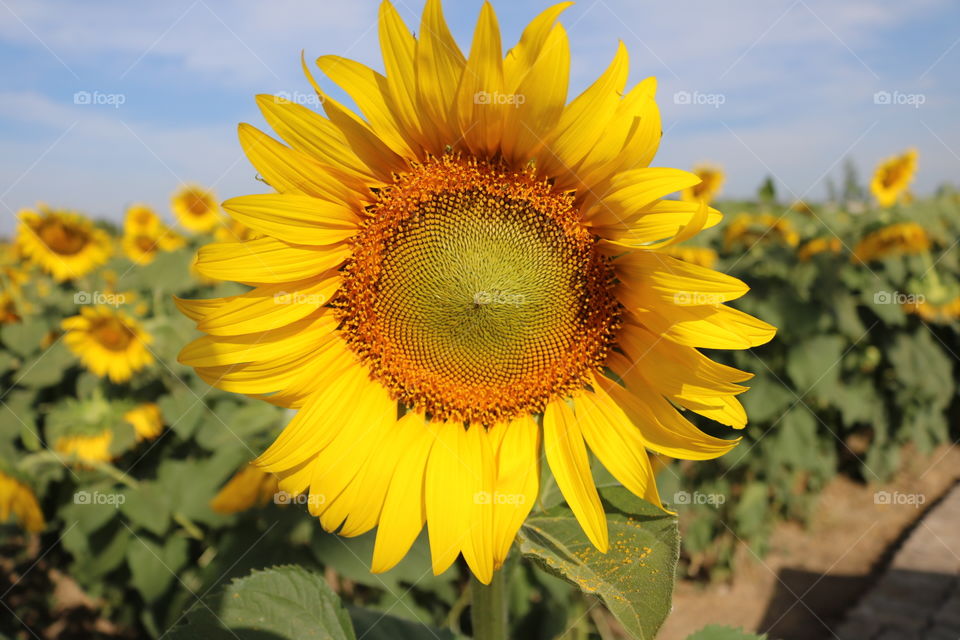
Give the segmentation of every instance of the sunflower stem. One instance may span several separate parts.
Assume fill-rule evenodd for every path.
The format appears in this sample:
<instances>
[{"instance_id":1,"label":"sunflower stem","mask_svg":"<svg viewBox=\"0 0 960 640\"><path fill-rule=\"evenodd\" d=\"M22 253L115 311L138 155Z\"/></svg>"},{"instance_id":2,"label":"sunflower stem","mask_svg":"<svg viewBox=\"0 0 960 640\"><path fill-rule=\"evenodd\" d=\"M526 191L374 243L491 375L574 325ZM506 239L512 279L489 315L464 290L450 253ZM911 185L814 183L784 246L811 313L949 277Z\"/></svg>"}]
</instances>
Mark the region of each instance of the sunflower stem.
<instances>
[{"instance_id":1,"label":"sunflower stem","mask_svg":"<svg viewBox=\"0 0 960 640\"><path fill-rule=\"evenodd\" d=\"M470 587L472 599L471 616L474 640L508 640L508 634L507 591L505 571L501 569L494 572L490 585L483 584L471 574L471 583Z\"/></svg>"}]
</instances>

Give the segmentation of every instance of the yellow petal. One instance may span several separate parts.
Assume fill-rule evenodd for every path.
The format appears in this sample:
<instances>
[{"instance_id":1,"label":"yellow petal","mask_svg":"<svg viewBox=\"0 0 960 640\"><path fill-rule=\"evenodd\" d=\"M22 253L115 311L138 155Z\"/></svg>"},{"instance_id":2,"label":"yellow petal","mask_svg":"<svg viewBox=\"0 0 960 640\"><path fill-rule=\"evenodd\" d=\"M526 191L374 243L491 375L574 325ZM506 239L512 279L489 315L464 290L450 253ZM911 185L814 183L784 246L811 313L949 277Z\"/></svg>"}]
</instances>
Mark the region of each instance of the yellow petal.
<instances>
[{"instance_id":1,"label":"yellow petal","mask_svg":"<svg viewBox=\"0 0 960 640\"><path fill-rule=\"evenodd\" d=\"M585 205L585 216L592 226L622 226L633 214L663 197L700 182L700 178L692 173L675 168L646 167L622 172L612 179L609 192L603 194L589 195Z\"/></svg>"},{"instance_id":2,"label":"yellow petal","mask_svg":"<svg viewBox=\"0 0 960 640\"><path fill-rule=\"evenodd\" d=\"M347 184L335 173L306 154L283 145L249 124L243 123L238 128L241 145L247 157L268 184L278 191L284 193L300 193L328 200L332 202L343 202L358 207L363 199L363 195Z\"/></svg>"},{"instance_id":3,"label":"yellow petal","mask_svg":"<svg viewBox=\"0 0 960 640\"><path fill-rule=\"evenodd\" d=\"M731 349L745 349L763 344L771 340L776 332L776 328L743 312L721 305L685 306L662 304L653 309L647 310L636 309L631 311L636 320L655 334L661 335L680 344L700 348Z\"/></svg>"},{"instance_id":4,"label":"yellow petal","mask_svg":"<svg viewBox=\"0 0 960 640\"><path fill-rule=\"evenodd\" d=\"M458 91L456 103L460 129L463 133L463 140L469 150L476 155L492 155L498 150L503 129L504 111L507 107L505 100L511 98L505 93L502 63L502 49L499 28L492 4L484 2L477 23L470 52Z\"/></svg>"},{"instance_id":5,"label":"yellow petal","mask_svg":"<svg viewBox=\"0 0 960 640\"><path fill-rule=\"evenodd\" d=\"M236 220L261 233L286 242L304 245L326 245L338 243L356 234L359 219L356 212L343 204L330 202L309 196L296 194L259 194L232 198L221 204Z\"/></svg>"},{"instance_id":6,"label":"yellow petal","mask_svg":"<svg viewBox=\"0 0 960 640\"><path fill-rule=\"evenodd\" d=\"M547 41L555 28L555 23L563 11L574 4L573 2L561 2L550 7L542 12L526 26L517 45L508 52L503 64L506 86L508 91L513 92L532 71L533 65L544 51L550 52L551 44ZM566 83L566 74L564 74L564 87Z\"/></svg>"},{"instance_id":7,"label":"yellow petal","mask_svg":"<svg viewBox=\"0 0 960 640\"><path fill-rule=\"evenodd\" d=\"M723 216L716 210L706 206L705 219L700 220L702 209L701 203L695 203L670 200L660 200L632 214L625 211L608 217L618 217L618 222L609 226L599 225L591 227L595 234L608 240L601 243L601 247L613 255L623 253L625 247L650 248L663 239L675 239L687 229L700 230L714 226L722 220ZM617 243L607 247L603 245Z\"/></svg>"},{"instance_id":8,"label":"yellow petal","mask_svg":"<svg viewBox=\"0 0 960 640\"><path fill-rule=\"evenodd\" d=\"M229 280L247 283L281 283L314 277L339 265L349 256L350 249L343 245L320 247L288 244L271 238L258 238L244 242L233 242L209 244L201 248L197 255L196 270L205 276L221 280Z\"/></svg>"},{"instance_id":9,"label":"yellow petal","mask_svg":"<svg viewBox=\"0 0 960 640\"><path fill-rule=\"evenodd\" d=\"M424 135L429 136L434 154L460 139L460 132L454 107L456 94L466 62L444 19L440 0L427 0L423 11L416 50L416 71L419 109L425 122L429 122L430 126L424 127Z\"/></svg>"},{"instance_id":10,"label":"yellow petal","mask_svg":"<svg viewBox=\"0 0 960 640\"><path fill-rule=\"evenodd\" d=\"M472 535L470 522L473 479L467 476L468 471L464 461L470 454L465 450L466 438L462 424L449 422L437 425L437 435L427 463L424 494L433 571L437 576L451 566Z\"/></svg>"},{"instance_id":11,"label":"yellow petal","mask_svg":"<svg viewBox=\"0 0 960 640\"><path fill-rule=\"evenodd\" d=\"M415 69L416 40L391 3L387 0L380 4L379 17L379 36L389 94L392 98L396 116L409 137L422 141L421 122L417 104L417 83ZM432 150L436 153L442 150Z\"/></svg>"},{"instance_id":12,"label":"yellow petal","mask_svg":"<svg viewBox=\"0 0 960 640\"><path fill-rule=\"evenodd\" d=\"M424 482L426 466L436 436L431 426L426 424L422 415L410 412L401 419L405 427L414 430L408 449L395 451L395 455L399 458L395 473L387 492L378 527L371 568L374 573L379 573L390 569L400 561L410 548L419 534L426 519L426 511L424 501Z\"/></svg>"},{"instance_id":13,"label":"yellow petal","mask_svg":"<svg viewBox=\"0 0 960 640\"><path fill-rule=\"evenodd\" d=\"M354 188L361 192L363 185L374 185L379 183L370 170L351 149L342 133L330 120L302 105L297 104L278 96L260 94L256 99L265 119L274 131L293 148L309 155L326 165L342 173ZM372 192L367 191L368 199L372 201Z\"/></svg>"},{"instance_id":14,"label":"yellow petal","mask_svg":"<svg viewBox=\"0 0 960 640\"><path fill-rule=\"evenodd\" d=\"M497 474L492 498L493 514L494 567L499 568L506 559L517 532L535 503L539 488L539 474L540 429L530 415L524 415L510 422L496 425L491 431L497 462Z\"/></svg>"},{"instance_id":15,"label":"yellow petal","mask_svg":"<svg viewBox=\"0 0 960 640\"><path fill-rule=\"evenodd\" d=\"M594 391L581 394L576 399L576 412L586 443L604 466L621 484L636 495L662 508L657 489L655 478L645 448L645 444L638 430L623 411L606 393L600 385L595 385Z\"/></svg>"},{"instance_id":16,"label":"yellow petal","mask_svg":"<svg viewBox=\"0 0 960 640\"><path fill-rule=\"evenodd\" d=\"M719 304L741 297L750 289L743 281L714 270L695 265L663 254L644 250L626 252L613 262L626 296L620 298L627 308L641 307L648 308L662 302L681 305Z\"/></svg>"},{"instance_id":17,"label":"yellow petal","mask_svg":"<svg viewBox=\"0 0 960 640\"><path fill-rule=\"evenodd\" d=\"M394 111L393 101L390 95L386 78L382 75L366 66L353 60L333 55L325 55L316 60L318 67L350 96L366 119L373 132L394 152L405 157L415 157L415 146L402 128Z\"/></svg>"},{"instance_id":18,"label":"yellow petal","mask_svg":"<svg viewBox=\"0 0 960 640\"><path fill-rule=\"evenodd\" d=\"M340 271L331 270L314 279L298 282L264 285L238 296L208 312L198 323L197 328L212 335L238 335L276 329L306 317L329 302L341 281Z\"/></svg>"},{"instance_id":19,"label":"yellow petal","mask_svg":"<svg viewBox=\"0 0 960 640\"><path fill-rule=\"evenodd\" d=\"M563 399L557 399L547 405L543 419L544 449L550 468L565 499L590 540L598 550L605 553L608 547L608 531L604 511L594 484L587 452L580 426L576 417Z\"/></svg>"}]
</instances>

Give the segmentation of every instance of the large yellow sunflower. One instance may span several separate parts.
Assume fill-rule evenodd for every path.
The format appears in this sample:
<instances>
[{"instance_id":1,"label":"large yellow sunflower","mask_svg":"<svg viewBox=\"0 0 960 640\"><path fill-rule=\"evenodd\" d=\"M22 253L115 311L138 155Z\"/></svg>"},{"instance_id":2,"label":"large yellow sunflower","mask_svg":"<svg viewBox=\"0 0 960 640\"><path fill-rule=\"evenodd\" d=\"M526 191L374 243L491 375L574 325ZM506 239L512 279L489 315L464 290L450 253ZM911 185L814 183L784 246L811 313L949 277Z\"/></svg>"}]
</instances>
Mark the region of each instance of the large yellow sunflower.
<instances>
[{"instance_id":1,"label":"large yellow sunflower","mask_svg":"<svg viewBox=\"0 0 960 640\"><path fill-rule=\"evenodd\" d=\"M463 55L446 26L439 0L428 0L416 39L388 1L381 5L379 23L386 76L337 55L321 57L316 64L360 106L361 119L318 87L326 116L269 95L258 100L266 118L287 145L246 124L240 126L240 142L255 168L278 193L234 198L223 209L264 237L241 242L208 245L199 251L197 269L206 276L250 284L250 292L229 298L178 302L206 335L187 346L179 358L212 385L300 410L257 464L278 476L280 489L294 495L308 493L307 505L325 529L354 537L379 525L371 568L384 572L402 558L427 522L434 572L445 571L461 553L478 580L489 583L537 496L541 447L560 489L594 545L608 549L607 523L591 474L588 447L622 484L659 506L648 450L686 459L714 458L737 444L702 433L675 408L679 406L737 428L747 419L736 397L749 374L712 362L696 348L748 348L772 339L774 327L721 304L745 294L747 287L734 278L651 251L717 223L722 216L704 204L661 199L698 182L697 176L677 169L649 168L662 134L652 78L626 90L627 54L622 44L604 74L572 102L566 103L570 57L566 32L556 21L568 2L546 10L526 28L519 43L503 57L497 21L489 2L482 7L470 53Z\"/></svg>"},{"instance_id":2,"label":"large yellow sunflower","mask_svg":"<svg viewBox=\"0 0 960 640\"><path fill-rule=\"evenodd\" d=\"M210 191L196 185L185 185L174 194L171 201L172 210L180 224L189 231L198 233L209 232L220 224L222 219L215 195Z\"/></svg>"},{"instance_id":3,"label":"large yellow sunflower","mask_svg":"<svg viewBox=\"0 0 960 640\"><path fill-rule=\"evenodd\" d=\"M891 157L883 161L876 169L870 184L871 191L881 207L889 207L896 203L912 181L916 172L918 154L915 149L910 149L900 155Z\"/></svg>"},{"instance_id":4,"label":"large yellow sunflower","mask_svg":"<svg viewBox=\"0 0 960 640\"><path fill-rule=\"evenodd\" d=\"M92 222L76 213L40 207L40 211L24 210L19 213L20 222L17 232L17 244L25 256L59 281L81 277L108 260L112 252L111 238L104 230L94 227Z\"/></svg>"},{"instance_id":5,"label":"large yellow sunflower","mask_svg":"<svg viewBox=\"0 0 960 640\"><path fill-rule=\"evenodd\" d=\"M699 165L693 168L693 172L701 181L684 189L681 194L683 200L690 202L698 202L702 200L711 203L721 190L725 179L725 175L722 169L718 167L710 165Z\"/></svg>"},{"instance_id":6,"label":"large yellow sunflower","mask_svg":"<svg viewBox=\"0 0 960 640\"><path fill-rule=\"evenodd\" d=\"M116 384L130 379L133 374L152 363L154 359L147 346L153 339L141 326L137 320L125 312L102 305L82 307L80 314L63 320L60 326L67 332L63 340L69 348L81 361L85 367L100 377L108 376Z\"/></svg>"},{"instance_id":7,"label":"large yellow sunflower","mask_svg":"<svg viewBox=\"0 0 960 640\"><path fill-rule=\"evenodd\" d=\"M45 521L37 499L32 489L18 479L0 470L0 523L5 523L12 513L16 517L23 529L29 532L36 533L42 531L45 526Z\"/></svg>"}]
</instances>

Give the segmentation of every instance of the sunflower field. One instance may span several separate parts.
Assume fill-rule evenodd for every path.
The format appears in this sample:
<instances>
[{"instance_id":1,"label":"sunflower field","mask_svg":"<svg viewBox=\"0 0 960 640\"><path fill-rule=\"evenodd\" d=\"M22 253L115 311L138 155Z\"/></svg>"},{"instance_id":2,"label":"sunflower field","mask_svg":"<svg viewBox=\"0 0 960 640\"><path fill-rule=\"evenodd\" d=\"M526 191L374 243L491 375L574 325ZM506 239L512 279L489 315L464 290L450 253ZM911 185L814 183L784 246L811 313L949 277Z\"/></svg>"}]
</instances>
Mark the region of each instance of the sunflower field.
<instances>
[{"instance_id":1,"label":"sunflower field","mask_svg":"<svg viewBox=\"0 0 960 640\"><path fill-rule=\"evenodd\" d=\"M570 103L565 102L569 54L558 5L538 16L504 58L493 8L483 5L472 47L464 56L447 29L439 1L427 1L420 37L411 33L388 1L379 13L387 77L335 55L317 59L319 69L352 92L364 118L330 98L307 70L325 116L278 96L258 96L265 119L283 143L250 125L240 125L240 145L271 192L220 199L202 184L182 184L165 208L131 203L114 224L46 203L18 212L16 230L0 249L0 637L220 639L653 639L667 618L676 581L723 582L735 568L735 551L745 544L761 558L778 522L806 523L826 485L839 474L865 484L883 483L899 470L906 449L928 452L957 438L956 370L960 314L960 194L948 187L921 199L909 191L920 160L912 148L879 163L868 186L849 179L844 192L820 202L782 201L768 179L751 201L722 200L724 167L704 164L687 171L651 166L662 132L654 78L628 89L624 46L598 80ZM711 625L690 640L748 640L762 637Z\"/></svg>"}]
</instances>

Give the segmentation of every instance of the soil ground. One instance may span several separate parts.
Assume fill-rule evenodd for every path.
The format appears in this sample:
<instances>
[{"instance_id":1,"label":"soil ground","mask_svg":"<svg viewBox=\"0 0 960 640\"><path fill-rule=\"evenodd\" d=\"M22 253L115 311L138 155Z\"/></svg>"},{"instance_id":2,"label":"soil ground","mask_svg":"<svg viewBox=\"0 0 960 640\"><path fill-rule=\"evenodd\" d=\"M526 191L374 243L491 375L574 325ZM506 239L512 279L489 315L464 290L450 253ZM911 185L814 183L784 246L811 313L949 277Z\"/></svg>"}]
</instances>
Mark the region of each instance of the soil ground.
<instances>
[{"instance_id":1,"label":"soil ground","mask_svg":"<svg viewBox=\"0 0 960 640\"><path fill-rule=\"evenodd\" d=\"M832 631L872 584L919 519L960 479L960 447L944 446L928 457L904 451L904 465L892 482L884 485L863 485L841 476L832 480L820 498L808 528L789 522L776 527L769 554L760 560L744 544L738 551L731 583L705 585L686 581L678 584L672 611L657 640L681 640L708 624L723 624L768 634L772 640L813 640L835 637ZM877 496L879 491L886 491L897 504L878 504ZM916 506L916 496L922 496L923 505Z\"/></svg>"}]
</instances>

